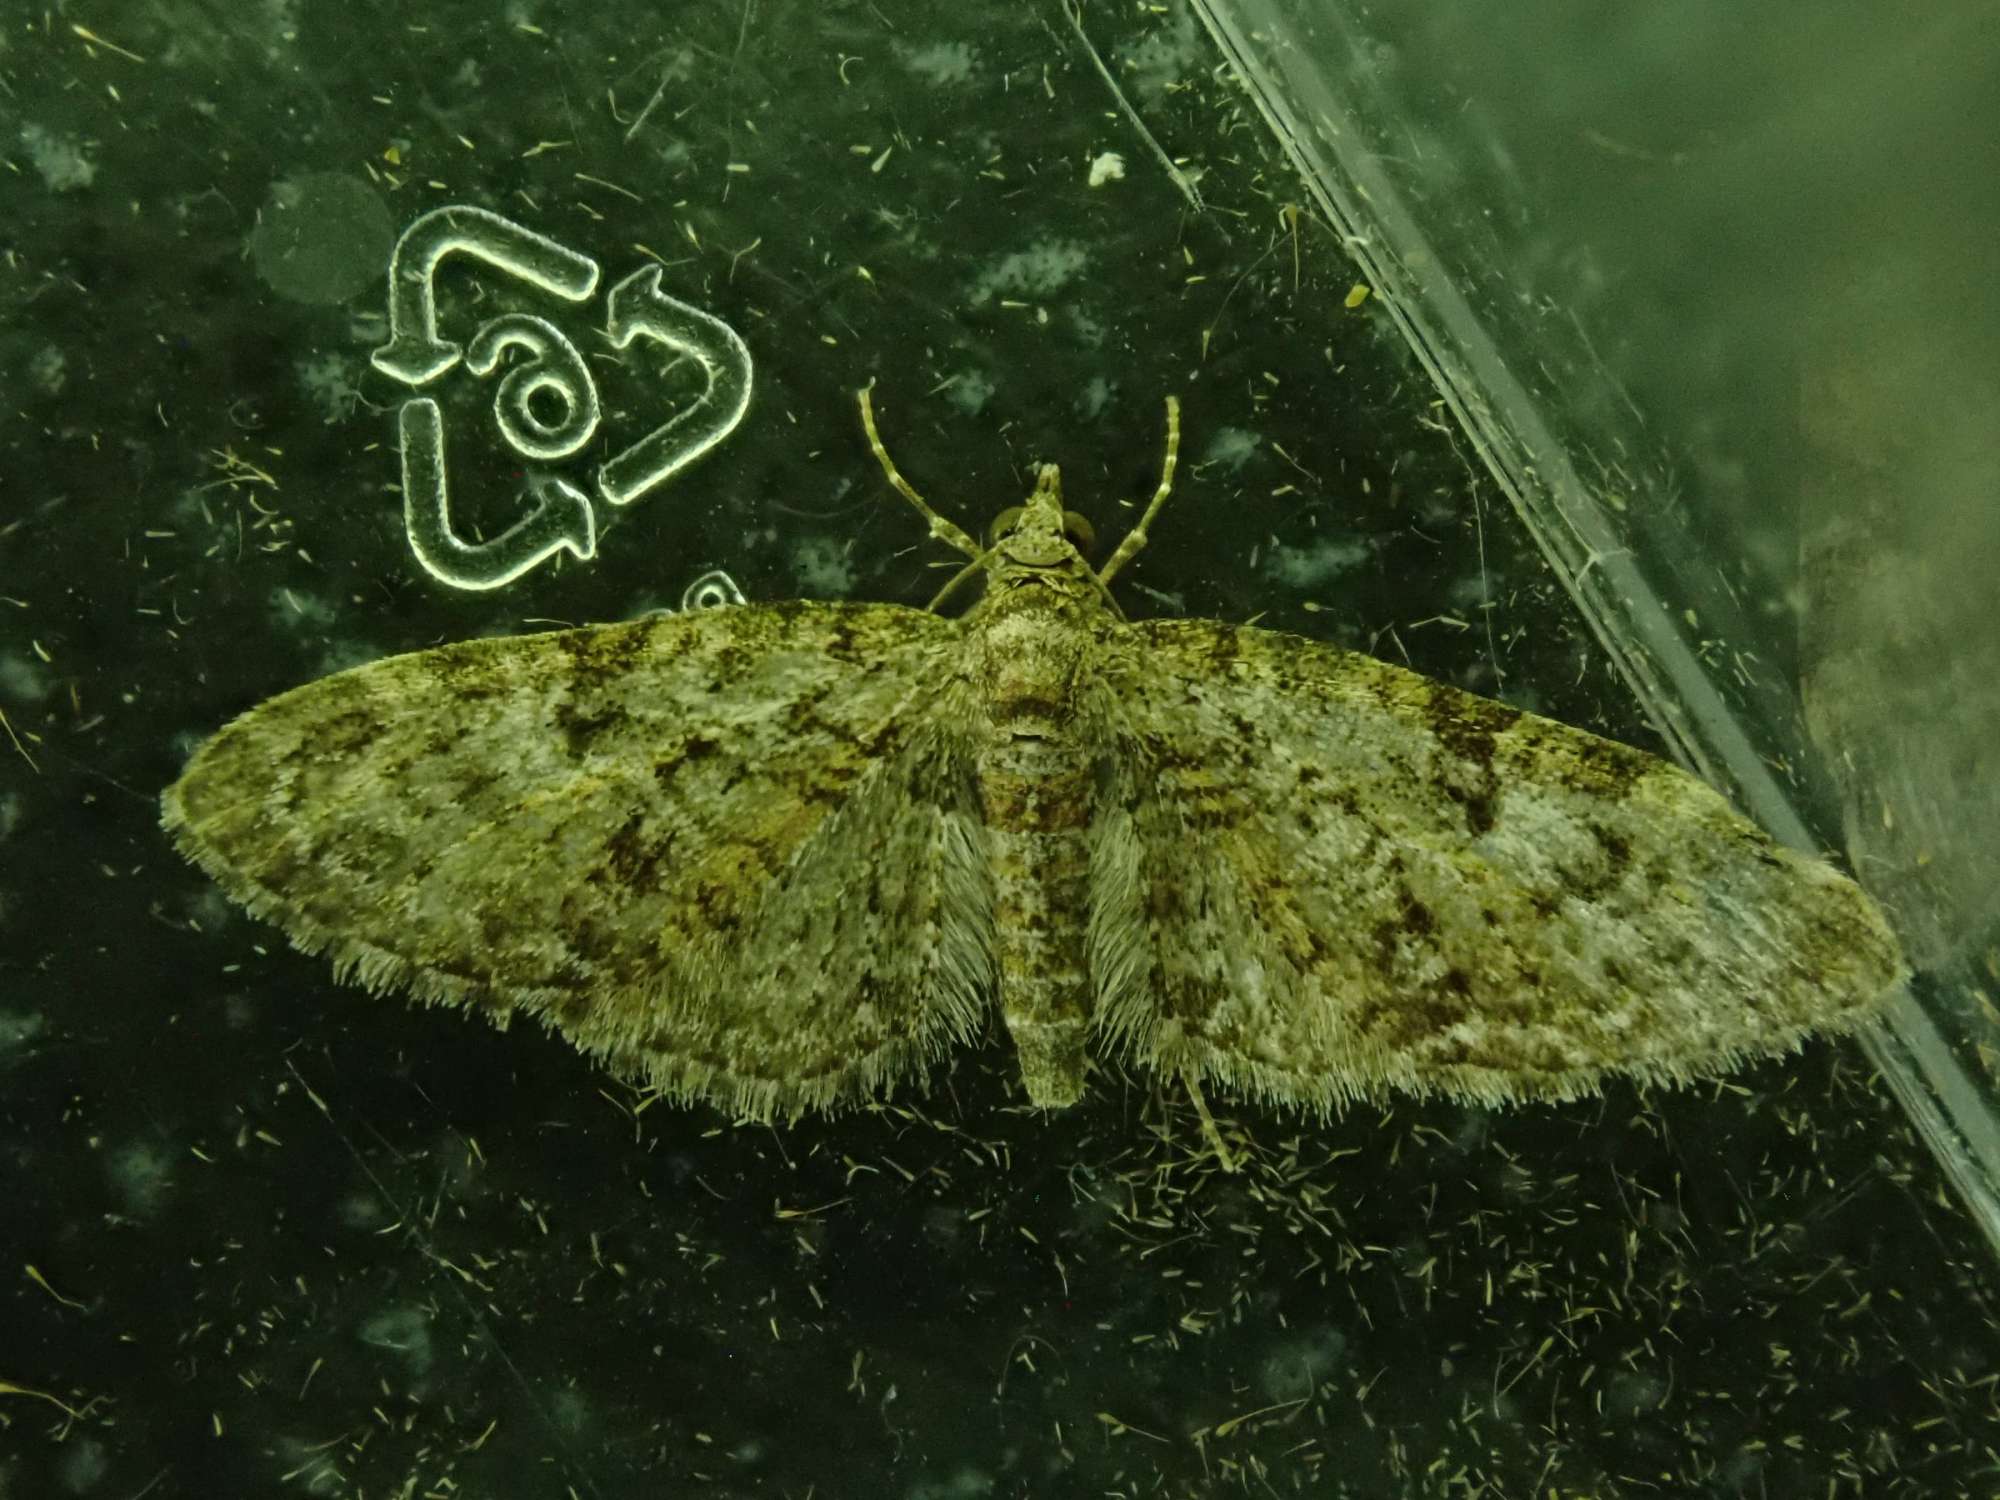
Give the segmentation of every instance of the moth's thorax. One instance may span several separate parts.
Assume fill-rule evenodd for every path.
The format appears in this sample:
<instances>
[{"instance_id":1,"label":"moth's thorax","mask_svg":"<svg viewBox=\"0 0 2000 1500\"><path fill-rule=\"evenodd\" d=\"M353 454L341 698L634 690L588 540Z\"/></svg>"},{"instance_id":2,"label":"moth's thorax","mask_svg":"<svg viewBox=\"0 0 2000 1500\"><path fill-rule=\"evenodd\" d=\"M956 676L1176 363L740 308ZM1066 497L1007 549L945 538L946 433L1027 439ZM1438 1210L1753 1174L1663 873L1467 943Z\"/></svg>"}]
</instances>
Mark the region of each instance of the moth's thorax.
<instances>
[{"instance_id":1,"label":"moth's thorax","mask_svg":"<svg viewBox=\"0 0 2000 1500\"><path fill-rule=\"evenodd\" d=\"M1029 735L1041 738L1068 738L1075 716L1078 685L1095 638L1089 614L1065 595L1025 589L989 601L974 629L975 676L989 721L998 737Z\"/></svg>"}]
</instances>

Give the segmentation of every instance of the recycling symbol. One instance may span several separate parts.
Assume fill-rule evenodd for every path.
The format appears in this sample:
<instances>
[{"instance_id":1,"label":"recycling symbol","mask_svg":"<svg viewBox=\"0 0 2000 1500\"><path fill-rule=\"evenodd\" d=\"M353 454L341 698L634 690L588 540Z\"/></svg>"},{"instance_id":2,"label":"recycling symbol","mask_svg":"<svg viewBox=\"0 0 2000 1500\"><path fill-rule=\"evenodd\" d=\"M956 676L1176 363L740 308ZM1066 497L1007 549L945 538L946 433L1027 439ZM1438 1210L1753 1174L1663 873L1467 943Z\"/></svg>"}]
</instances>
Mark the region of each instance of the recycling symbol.
<instances>
[{"instance_id":1,"label":"recycling symbol","mask_svg":"<svg viewBox=\"0 0 2000 1500\"><path fill-rule=\"evenodd\" d=\"M578 347L552 322L533 314L510 311L488 319L462 344L440 337L434 280L441 263L455 253L467 255L569 304L583 304L595 295L601 275L597 261L481 207L453 205L426 212L405 228L389 264L389 339L370 356L376 370L413 389L421 389L461 363L481 380L499 375L493 398L494 419L507 445L530 465L524 485L527 513L496 537L471 542L455 531L451 522L443 416L436 400L416 394L403 401L398 417L406 529L420 563L440 581L463 589L490 589L508 583L565 549L582 561L597 553L597 504L626 507L697 461L736 427L748 406L752 382L751 353L736 332L719 319L663 292L661 267L647 264L616 283L605 297L601 333L616 350L646 338L695 361L706 376L700 396L598 466L587 491L544 466L571 458L592 441L602 420L601 399Z\"/></svg>"}]
</instances>

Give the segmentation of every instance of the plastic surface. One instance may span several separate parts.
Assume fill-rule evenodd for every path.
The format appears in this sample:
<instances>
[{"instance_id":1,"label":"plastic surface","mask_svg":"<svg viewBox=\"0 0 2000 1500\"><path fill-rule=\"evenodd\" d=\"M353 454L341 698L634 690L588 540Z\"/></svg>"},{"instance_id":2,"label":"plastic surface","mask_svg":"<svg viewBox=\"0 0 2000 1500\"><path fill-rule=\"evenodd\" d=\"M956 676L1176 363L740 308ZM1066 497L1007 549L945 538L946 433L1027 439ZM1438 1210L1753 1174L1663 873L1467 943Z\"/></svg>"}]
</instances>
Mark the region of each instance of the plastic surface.
<instances>
[{"instance_id":1,"label":"plastic surface","mask_svg":"<svg viewBox=\"0 0 2000 1500\"><path fill-rule=\"evenodd\" d=\"M0 605L0 1494L410 1496L1288 1494L1943 1494L1975 1484L1997 1435L1987 1251L1900 1109L1853 1049L1819 1046L1711 1089L1499 1114L1432 1104L1311 1124L1211 1100L1247 1171L1218 1174L1189 1101L1101 1072L1072 1112L1029 1114L999 1040L890 1109L771 1131L639 1100L547 1036L363 996L231 909L158 833L157 795L197 738L263 697L337 666L438 641L742 596L926 600L954 564L878 481L851 398L869 379L897 463L953 519L980 529L1051 459L1102 538L1154 484L1163 395L1184 401L1183 484L1120 593L1132 614L1213 614L1322 635L1659 751L1631 663L1668 661L1672 622L1640 653L1572 597L1641 540L1617 528L1554 547L1498 489L1479 448L1499 434L1551 474L1584 429L1523 431L1517 413L1561 411L1562 379L1481 426L1449 401L1187 9L621 4L539 11L305 3L32 17L0 51L9 110ZM370 366L391 335L390 253L422 215L457 204L501 215L602 269L579 299L458 256L438 272L443 336L462 345L488 317L538 317L578 350L600 404L584 447L560 456L590 413L530 381L506 410L555 457L510 449L490 378L455 365L420 386ZM653 338L607 321L606 293L652 265L659 293L734 330L753 370L748 409L702 456L619 504L598 487L601 466L727 384L727 340ZM553 546L494 587L464 589L427 567L402 494L402 409L435 401L456 542L482 548L539 503L590 508L591 547ZM1750 618L1784 593L1738 563L1765 554L1700 518L1711 588ZM1620 462L1629 516L1659 509L1675 433ZM1461 283L1473 311L1504 306L1513 287ZM1703 764L1746 765L1783 743L1749 741ZM1660 349L1687 323L1672 316L1632 337ZM1568 322L1545 286L1518 313ZM1503 321L1492 347L1535 361Z\"/></svg>"}]
</instances>

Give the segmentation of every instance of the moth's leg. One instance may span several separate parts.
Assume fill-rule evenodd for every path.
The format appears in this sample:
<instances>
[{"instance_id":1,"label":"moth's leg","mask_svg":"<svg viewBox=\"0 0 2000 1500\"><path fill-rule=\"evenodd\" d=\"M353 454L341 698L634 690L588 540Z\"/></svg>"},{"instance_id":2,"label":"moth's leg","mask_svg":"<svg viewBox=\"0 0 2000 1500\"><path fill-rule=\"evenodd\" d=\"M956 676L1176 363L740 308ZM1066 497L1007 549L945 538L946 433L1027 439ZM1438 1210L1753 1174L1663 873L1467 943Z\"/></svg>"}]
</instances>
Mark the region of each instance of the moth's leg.
<instances>
[{"instance_id":1,"label":"moth's leg","mask_svg":"<svg viewBox=\"0 0 2000 1500\"><path fill-rule=\"evenodd\" d=\"M936 612L948 597L969 579L986 567L989 554L982 554L956 572L930 601L926 607L927 612Z\"/></svg>"},{"instance_id":2,"label":"moth's leg","mask_svg":"<svg viewBox=\"0 0 2000 1500\"><path fill-rule=\"evenodd\" d=\"M1237 1162L1230 1152L1211 1113L1193 1070L1183 1069L1182 1078L1197 1112L1204 1136L1217 1157L1222 1171L1233 1174L1239 1170Z\"/></svg>"},{"instance_id":3,"label":"moth's leg","mask_svg":"<svg viewBox=\"0 0 2000 1500\"><path fill-rule=\"evenodd\" d=\"M1168 497L1176 470L1179 439L1179 406L1177 396L1170 395L1166 398L1167 434L1162 476L1159 486L1139 521L1126 535L1098 575L1099 580L1107 586L1115 576L1148 542L1148 528Z\"/></svg>"},{"instance_id":4,"label":"moth's leg","mask_svg":"<svg viewBox=\"0 0 2000 1500\"><path fill-rule=\"evenodd\" d=\"M976 560L983 556L983 549L963 530L934 511L896 469L879 436L872 409L871 386L860 389L857 393L864 429L870 446L892 487L915 507L926 520L932 537L943 541Z\"/></svg>"},{"instance_id":5,"label":"moth's leg","mask_svg":"<svg viewBox=\"0 0 2000 1500\"><path fill-rule=\"evenodd\" d=\"M1089 571L1087 561L1082 567L1082 574L1098 591L1101 603L1107 608L1113 618L1122 622L1128 618L1103 577Z\"/></svg>"}]
</instances>

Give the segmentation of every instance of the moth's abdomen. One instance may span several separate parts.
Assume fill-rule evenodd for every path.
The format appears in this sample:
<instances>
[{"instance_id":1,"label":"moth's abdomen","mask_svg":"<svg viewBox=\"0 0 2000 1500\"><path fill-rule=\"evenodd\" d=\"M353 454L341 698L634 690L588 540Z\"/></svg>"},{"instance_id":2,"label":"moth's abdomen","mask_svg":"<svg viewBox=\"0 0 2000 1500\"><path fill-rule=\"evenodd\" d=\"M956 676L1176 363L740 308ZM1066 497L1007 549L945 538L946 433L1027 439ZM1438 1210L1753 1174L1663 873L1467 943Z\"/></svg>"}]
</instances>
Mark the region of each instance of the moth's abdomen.
<instances>
[{"instance_id":1,"label":"moth's abdomen","mask_svg":"<svg viewBox=\"0 0 2000 1500\"><path fill-rule=\"evenodd\" d=\"M1024 1086L1033 1105L1050 1108L1071 1105L1082 1092L1091 992L1087 973L1088 847L1091 771L1088 755L1065 744L1037 738L1002 738L979 758L980 790L994 864L1000 1006L1018 1053Z\"/></svg>"}]
</instances>

